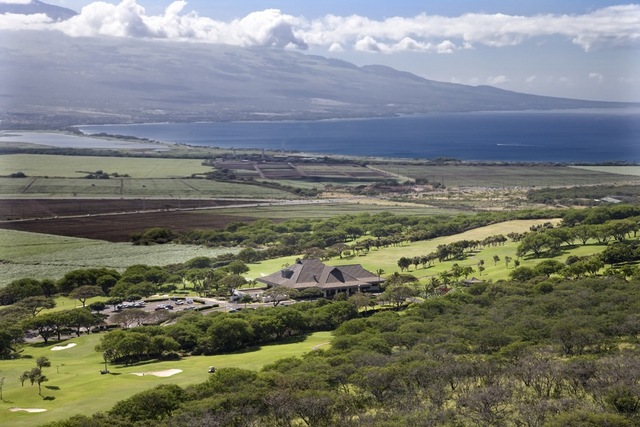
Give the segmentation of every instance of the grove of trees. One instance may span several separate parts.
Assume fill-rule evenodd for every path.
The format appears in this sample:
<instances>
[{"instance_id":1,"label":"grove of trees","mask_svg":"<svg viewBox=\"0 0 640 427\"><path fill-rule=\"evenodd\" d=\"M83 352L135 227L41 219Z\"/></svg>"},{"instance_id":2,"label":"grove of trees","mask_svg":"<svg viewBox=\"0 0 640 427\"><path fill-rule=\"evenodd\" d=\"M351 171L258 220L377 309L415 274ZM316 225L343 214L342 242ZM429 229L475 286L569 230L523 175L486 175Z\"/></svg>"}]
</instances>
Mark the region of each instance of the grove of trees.
<instances>
[{"instance_id":1,"label":"grove of trees","mask_svg":"<svg viewBox=\"0 0 640 427\"><path fill-rule=\"evenodd\" d=\"M294 306L180 319L175 325L114 332L105 335L100 350L107 351L108 341L129 335L147 343L160 335L194 353L226 352L270 339L322 329L335 330L332 345L300 357L283 359L256 371L233 368L219 369L202 383L186 387L160 386L125 399L105 414L78 416L51 425L62 427L122 425L155 426L251 426L255 425L366 426L416 425L433 426L632 426L640 424L640 282L611 277L586 278L574 280L538 276L525 282L505 281L472 285L469 289L416 302L402 311L387 310L364 316L349 301L298 304ZM124 364L129 355L119 354Z\"/></svg>"}]
</instances>

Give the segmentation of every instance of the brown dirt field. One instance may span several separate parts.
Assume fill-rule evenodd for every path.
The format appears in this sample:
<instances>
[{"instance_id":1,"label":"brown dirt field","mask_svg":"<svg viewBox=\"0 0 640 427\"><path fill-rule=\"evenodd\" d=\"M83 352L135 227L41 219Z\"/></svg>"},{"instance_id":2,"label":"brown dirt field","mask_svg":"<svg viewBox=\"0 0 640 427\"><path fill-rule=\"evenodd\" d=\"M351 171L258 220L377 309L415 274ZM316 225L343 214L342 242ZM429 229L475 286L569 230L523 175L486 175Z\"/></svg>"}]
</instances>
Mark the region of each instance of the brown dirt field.
<instances>
[{"instance_id":1,"label":"brown dirt field","mask_svg":"<svg viewBox=\"0 0 640 427\"><path fill-rule=\"evenodd\" d=\"M118 242L126 242L130 240L130 235L152 227L167 227L176 232L182 232L191 229L216 229L223 228L231 221L251 221L255 219L250 216L242 217L224 215L214 210L193 212L183 210L192 208L224 206L251 203L251 201L210 200L140 199L2 199L0 203L0 220L25 219L21 221L0 222L0 228L75 237L79 237ZM144 209L153 212L140 212Z\"/></svg>"},{"instance_id":2,"label":"brown dirt field","mask_svg":"<svg viewBox=\"0 0 640 427\"><path fill-rule=\"evenodd\" d=\"M140 199L0 199L0 220L46 218L62 216L130 212L146 210L156 210L169 209L224 206L244 203L238 201L202 199L201 200L189 199L179 200L173 199Z\"/></svg>"},{"instance_id":3,"label":"brown dirt field","mask_svg":"<svg viewBox=\"0 0 640 427\"><path fill-rule=\"evenodd\" d=\"M0 228L32 232L103 240L114 242L128 242L132 233L141 232L148 228L155 227L166 227L171 229L175 232L182 232L192 229L199 229L203 230L224 228L227 224L233 221L243 221L250 222L256 219L249 216L244 217L224 215L213 211L200 211L196 212L180 211L139 213L76 217L72 218L57 218L0 223Z\"/></svg>"}]
</instances>

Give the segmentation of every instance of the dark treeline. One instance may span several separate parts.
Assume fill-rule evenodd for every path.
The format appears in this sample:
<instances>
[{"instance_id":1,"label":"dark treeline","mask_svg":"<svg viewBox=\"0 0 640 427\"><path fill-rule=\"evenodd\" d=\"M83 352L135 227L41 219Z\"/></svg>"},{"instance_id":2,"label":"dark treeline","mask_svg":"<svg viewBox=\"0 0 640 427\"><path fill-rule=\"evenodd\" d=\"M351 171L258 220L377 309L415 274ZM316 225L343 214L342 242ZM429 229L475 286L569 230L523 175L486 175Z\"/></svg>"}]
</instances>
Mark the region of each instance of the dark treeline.
<instances>
[{"instance_id":1,"label":"dark treeline","mask_svg":"<svg viewBox=\"0 0 640 427\"><path fill-rule=\"evenodd\" d=\"M328 316L339 323L326 324L322 327L337 328L330 348L314 351L301 358L283 359L257 372L232 368L220 369L205 382L184 388L165 384L123 400L103 414L77 416L51 425L58 427L93 426L338 426L548 426L631 426L640 425L640 353L637 346L640 335L640 282L604 277L576 280L552 279L542 276L526 282L482 283L445 296L431 297L402 311L384 311L365 317L350 311L344 316ZM230 350L225 342L238 343L242 340L226 336L227 331L244 330L275 319L306 315L291 306L283 311L278 307L259 313L226 314L201 318L186 318L160 333L190 342L194 349L203 345L214 352ZM338 301L314 308L315 314L306 316L322 318L319 311L350 304ZM126 332L152 336L163 328ZM200 330L201 337L183 332L188 329Z\"/></svg>"},{"instance_id":2,"label":"dark treeline","mask_svg":"<svg viewBox=\"0 0 640 427\"><path fill-rule=\"evenodd\" d=\"M595 206L602 202L598 200L608 197L619 197L629 203L635 203L640 200L640 186L636 185L600 185L596 186L583 186L567 188L551 188L531 190L526 194L529 201L537 203L552 204L559 203L567 205L578 205Z\"/></svg>"}]
</instances>

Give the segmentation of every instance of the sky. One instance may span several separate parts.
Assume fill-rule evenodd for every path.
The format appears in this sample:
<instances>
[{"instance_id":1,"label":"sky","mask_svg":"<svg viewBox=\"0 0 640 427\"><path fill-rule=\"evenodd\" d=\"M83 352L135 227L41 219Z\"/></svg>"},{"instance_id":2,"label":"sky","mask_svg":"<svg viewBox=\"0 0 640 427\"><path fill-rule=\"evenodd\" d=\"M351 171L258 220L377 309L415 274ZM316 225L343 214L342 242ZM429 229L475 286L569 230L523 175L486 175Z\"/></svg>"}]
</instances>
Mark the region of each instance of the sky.
<instances>
[{"instance_id":1,"label":"sky","mask_svg":"<svg viewBox=\"0 0 640 427\"><path fill-rule=\"evenodd\" d=\"M584 99L640 102L640 3L600 0L458 0L454 1L414 0L271 0L201 0L179 1L123 0L95 2L82 0L50 0L45 2L73 9L81 14L62 23L49 22L43 17L0 16L0 29L28 29L62 31L71 36L96 36L177 39L188 41L288 49L350 61L357 65L378 64L386 65L433 80L473 85L489 85L527 93ZM0 2L24 2L29 0L0 0Z\"/></svg>"}]
</instances>

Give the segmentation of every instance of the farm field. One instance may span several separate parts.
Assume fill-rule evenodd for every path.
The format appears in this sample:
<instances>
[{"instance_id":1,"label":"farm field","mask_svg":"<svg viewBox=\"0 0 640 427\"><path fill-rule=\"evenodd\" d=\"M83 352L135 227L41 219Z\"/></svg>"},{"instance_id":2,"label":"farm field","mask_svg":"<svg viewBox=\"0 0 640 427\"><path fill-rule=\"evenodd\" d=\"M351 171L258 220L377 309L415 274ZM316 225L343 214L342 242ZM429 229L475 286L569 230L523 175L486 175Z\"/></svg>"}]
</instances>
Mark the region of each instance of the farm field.
<instances>
[{"instance_id":1,"label":"farm field","mask_svg":"<svg viewBox=\"0 0 640 427\"><path fill-rule=\"evenodd\" d=\"M190 229L211 229L222 228L231 221L240 220L250 221L254 219L251 215L251 208L245 208L245 213L231 216L217 211L179 211L138 213L94 215L81 217L55 218L37 220L5 222L0 223L0 228L21 231L103 240L111 242L130 242L131 233L139 233L148 228L157 227L169 227L175 232L181 232Z\"/></svg>"},{"instance_id":2,"label":"farm field","mask_svg":"<svg viewBox=\"0 0 640 427\"><path fill-rule=\"evenodd\" d=\"M255 202L251 200L237 200L200 198L196 199L174 198L170 199L140 198L104 198L98 199L46 198L44 199L0 199L0 220L46 218L69 216L77 216L115 213L163 210L188 209L207 207L220 207Z\"/></svg>"},{"instance_id":3,"label":"farm field","mask_svg":"<svg viewBox=\"0 0 640 427\"><path fill-rule=\"evenodd\" d=\"M208 248L204 247L172 244L147 246L135 246L128 243L114 243L96 240L58 236L9 230L0 230L0 258L3 263L0 273L0 288L11 281L25 277L57 279L61 277L68 271L79 268L96 267L107 267L121 270L128 266L137 264L160 265L183 262L199 256L213 257L223 253L236 252L231 248Z\"/></svg>"},{"instance_id":4,"label":"farm field","mask_svg":"<svg viewBox=\"0 0 640 427\"><path fill-rule=\"evenodd\" d=\"M20 171L28 176L49 177L81 178L92 172L100 170L110 174L115 173L122 175L126 174L133 178L178 178L211 171L211 167L203 166L201 159L176 159L141 157L74 156L35 154L8 154L0 156L0 170L3 175Z\"/></svg>"},{"instance_id":5,"label":"farm field","mask_svg":"<svg viewBox=\"0 0 640 427\"><path fill-rule=\"evenodd\" d=\"M279 199L296 198L291 193L283 190L239 183L223 182L202 179L140 178L129 178L93 179L73 178L45 178L41 177L9 178L0 178L0 198L85 197L145 197L168 198L189 197L196 198L200 197L255 198L275 198Z\"/></svg>"},{"instance_id":6,"label":"farm field","mask_svg":"<svg viewBox=\"0 0 640 427\"><path fill-rule=\"evenodd\" d=\"M363 182L390 178L389 174L371 169L357 164L347 163L343 164L323 163L305 163L293 161L281 162L232 161L227 160L214 163L217 169L223 168L233 170L235 174L257 178L276 180L287 180L302 181L312 179L316 184L340 181L352 181Z\"/></svg>"},{"instance_id":7,"label":"farm field","mask_svg":"<svg viewBox=\"0 0 640 427\"><path fill-rule=\"evenodd\" d=\"M640 176L640 166L602 166L591 165L587 166L572 166L573 168L592 171L608 173L625 175L632 176Z\"/></svg>"},{"instance_id":8,"label":"farm field","mask_svg":"<svg viewBox=\"0 0 640 427\"><path fill-rule=\"evenodd\" d=\"M600 170L588 168L577 168L565 166L545 166L541 165L521 166L447 165L441 166L401 164L388 164L376 165L376 168L400 175L416 179L421 178L426 179L430 182L439 182L448 187L531 187L592 185L639 179L633 174L627 174L628 169L605 168Z\"/></svg>"},{"instance_id":9,"label":"farm field","mask_svg":"<svg viewBox=\"0 0 640 427\"><path fill-rule=\"evenodd\" d=\"M212 356L193 356L181 360L146 363L135 366L109 366L110 375L99 375L104 366L102 355L93 350L103 334L93 334L44 346L40 345L26 346L24 354L32 357L8 361L0 361L0 377L6 378L3 390L4 401L0 403L0 420L3 425L15 427L29 427L67 418L75 414L88 415L111 408L117 401L125 399L136 393L160 384L172 383L183 387L205 381L208 377L207 369L210 365L219 368L232 367L257 370L282 358L302 355L331 341L331 333L320 332L309 335L302 341L270 345L238 353ZM42 356L48 357L52 366L43 370L49 381L43 384L42 394L55 399L45 400L38 395L37 385L32 386L27 382L22 388L18 379L22 372L35 366L35 360ZM10 412L11 407L38 409L46 409L46 412L30 413L24 411ZM170 370L181 370L181 372L165 377L152 375L156 372L161 373ZM66 348L58 351L51 351L56 346ZM69 343L77 344L67 349ZM133 374L147 373L143 376Z\"/></svg>"},{"instance_id":10,"label":"farm field","mask_svg":"<svg viewBox=\"0 0 640 427\"><path fill-rule=\"evenodd\" d=\"M386 203L365 199L354 199L337 202L325 201L290 202L285 204L269 203L246 200L168 199L101 199L97 200L67 199L0 199L0 219L32 218L31 220L0 222L0 228L49 234L104 240L115 242L128 242L132 233L140 232L151 227L167 227L177 232L193 229L222 229L231 221L252 221L259 218L273 219L277 221L303 217L308 218L326 218L343 214L387 212L425 216L452 213L457 211L417 205ZM206 210L207 206L217 208Z\"/></svg>"}]
</instances>

